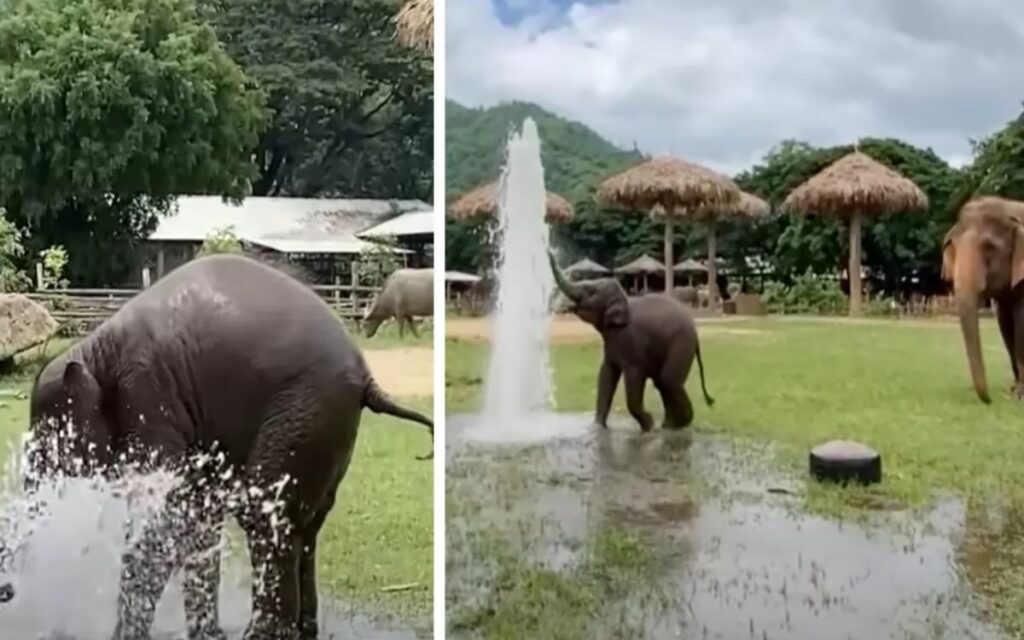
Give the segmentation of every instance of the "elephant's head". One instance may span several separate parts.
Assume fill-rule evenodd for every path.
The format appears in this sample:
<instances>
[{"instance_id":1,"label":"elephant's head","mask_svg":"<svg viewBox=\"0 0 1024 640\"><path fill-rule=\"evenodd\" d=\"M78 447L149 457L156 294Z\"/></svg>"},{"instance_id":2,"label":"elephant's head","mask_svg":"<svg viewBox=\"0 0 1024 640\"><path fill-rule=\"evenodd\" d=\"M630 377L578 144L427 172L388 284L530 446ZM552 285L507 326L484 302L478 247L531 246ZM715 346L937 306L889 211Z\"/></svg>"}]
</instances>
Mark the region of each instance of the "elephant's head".
<instances>
[{"instance_id":1,"label":"elephant's head","mask_svg":"<svg viewBox=\"0 0 1024 640\"><path fill-rule=\"evenodd\" d=\"M622 286L613 278L605 278L575 282L569 282L559 269L553 255L549 251L549 259L556 283L572 304L572 311L583 320L601 331L610 330L627 326L630 320L628 298Z\"/></svg>"},{"instance_id":2,"label":"elephant's head","mask_svg":"<svg viewBox=\"0 0 1024 640\"><path fill-rule=\"evenodd\" d=\"M105 413L108 407L99 384L86 365L79 361L58 358L45 367L36 380L30 403L30 421L32 436L28 446L29 484L34 480L59 473L67 475L87 475L106 470L112 461L112 422Z\"/></svg>"},{"instance_id":3,"label":"elephant's head","mask_svg":"<svg viewBox=\"0 0 1024 640\"><path fill-rule=\"evenodd\" d=\"M958 222L949 230L943 241L942 278L952 282L974 387L979 398L984 402L990 402L981 347L978 322L978 307L982 298L1005 296L1024 279L1024 204L999 198L981 198L970 202L962 208Z\"/></svg>"}]
</instances>

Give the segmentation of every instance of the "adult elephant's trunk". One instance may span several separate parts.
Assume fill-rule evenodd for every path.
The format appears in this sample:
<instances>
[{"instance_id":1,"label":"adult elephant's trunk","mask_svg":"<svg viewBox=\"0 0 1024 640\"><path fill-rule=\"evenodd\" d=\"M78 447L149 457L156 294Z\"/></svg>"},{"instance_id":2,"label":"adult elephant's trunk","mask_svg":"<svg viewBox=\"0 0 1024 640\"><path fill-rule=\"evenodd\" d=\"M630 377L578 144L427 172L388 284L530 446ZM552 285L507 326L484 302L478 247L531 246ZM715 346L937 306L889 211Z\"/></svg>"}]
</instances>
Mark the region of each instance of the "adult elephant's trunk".
<instances>
[{"instance_id":1,"label":"adult elephant's trunk","mask_svg":"<svg viewBox=\"0 0 1024 640\"><path fill-rule=\"evenodd\" d=\"M955 294L962 331L973 383L977 396L986 404L990 402L980 340L978 310L979 295L975 287L968 286L964 283L956 283L963 286L955 286Z\"/></svg>"},{"instance_id":2,"label":"adult elephant's trunk","mask_svg":"<svg viewBox=\"0 0 1024 640\"><path fill-rule=\"evenodd\" d=\"M562 272L558 267L553 255L549 250L548 254L551 267L556 283L559 288L568 298L574 302L578 302L581 297L582 293L578 285L571 283L567 280Z\"/></svg>"}]
</instances>

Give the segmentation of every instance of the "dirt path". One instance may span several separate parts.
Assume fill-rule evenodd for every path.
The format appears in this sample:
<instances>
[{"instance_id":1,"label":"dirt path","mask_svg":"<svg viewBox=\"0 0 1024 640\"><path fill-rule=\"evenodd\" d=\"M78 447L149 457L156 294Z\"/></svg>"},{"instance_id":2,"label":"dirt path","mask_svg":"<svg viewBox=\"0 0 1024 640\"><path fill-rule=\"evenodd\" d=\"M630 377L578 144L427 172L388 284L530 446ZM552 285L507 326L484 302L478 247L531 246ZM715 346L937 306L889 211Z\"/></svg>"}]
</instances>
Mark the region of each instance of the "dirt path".
<instances>
[{"instance_id":1,"label":"dirt path","mask_svg":"<svg viewBox=\"0 0 1024 640\"><path fill-rule=\"evenodd\" d=\"M365 350L363 353L374 376L384 390L391 396L428 396L433 394L433 349L417 347L378 350Z\"/></svg>"}]
</instances>

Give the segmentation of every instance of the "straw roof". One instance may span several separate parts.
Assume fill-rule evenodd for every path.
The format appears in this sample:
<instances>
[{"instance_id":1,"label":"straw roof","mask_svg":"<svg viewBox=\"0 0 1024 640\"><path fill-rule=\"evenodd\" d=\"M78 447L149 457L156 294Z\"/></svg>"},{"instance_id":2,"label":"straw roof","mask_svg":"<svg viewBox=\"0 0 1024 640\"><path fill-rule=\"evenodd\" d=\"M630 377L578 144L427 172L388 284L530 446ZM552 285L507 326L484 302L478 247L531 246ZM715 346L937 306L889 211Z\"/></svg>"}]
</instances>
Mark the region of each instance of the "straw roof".
<instances>
[{"instance_id":1,"label":"straw roof","mask_svg":"<svg viewBox=\"0 0 1024 640\"><path fill-rule=\"evenodd\" d=\"M571 274L610 274L611 270L587 258L584 258L564 269L564 272Z\"/></svg>"},{"instance_id":2,"label":"straw roof","mask_svg":"<svg viewBox=\"0 0 1024 640\"><path fill-rule=\"evenodd\" d=\"M658 207L666 215L679 215L695 208L710 205L736 203L740 197L740 191L732 180L705 167L675 158L664 156L649 160L607 179L598 189L598 199L606 205L622 208L650 211Z\"/></svg>"},{"instance_id":3,"label":"straw roof","mask_svg":"<svg viewBox=\"0 0 1024 640\"><path fill-rule=\"evenodd\" d=\"M703 273L708 271L707 267L701 263L693 259L685 259L673 267L673 271L682 273L695 272Z\"/></svg>"},{"instance_id":4,"label":"straw roof","mask_svg":"<svg viewBox=\"0 0 1024 640\"><path fill-rule=\"evenodd\" d=\"M462 220L475 217L492 216L496 214L498 209L498 182L483 185L464 195L449 206L449 210L453 218ZM562 223L570 221L574 216L572 207L566 199L552 192L547 192L545 220L550 223Z\"/></svg>"},{"instance_id":5,"label":"straw roof","mask_svg":"<svg viewBox=\"0 0 1024 640\"><path fill-rule=\"evenodd\" d=\"M665 269L662 263L645 254L630 262L615 269L614 272L618 274L628 274L633 275L647 273L663 273Z\"/></svg>"},{"instance_id":6,"label":"straw roof","mask_svg":"<svg viewBox=\"0 0 1024 640\"><path fill-rule=\"evenodd\" d=\"M395 18L396 28L399 41L403 44L429 54L433 54L434 4L433 0L408 0Z\"/></svg>"},{"instance_id":7,"label":"straw roof","mask_svg":"<svg viewBox=\"0 0 1024 640\"><path fill-rule=\"evenodd\" d=\"M904 212L928 207L928 198L915 183L863 153L855 151L838 160L805 182L788 195L782 206L785 210L802 213L831 213L844 216L857 212L871 215L875 214Z\"/></svg>"}]
</instances>

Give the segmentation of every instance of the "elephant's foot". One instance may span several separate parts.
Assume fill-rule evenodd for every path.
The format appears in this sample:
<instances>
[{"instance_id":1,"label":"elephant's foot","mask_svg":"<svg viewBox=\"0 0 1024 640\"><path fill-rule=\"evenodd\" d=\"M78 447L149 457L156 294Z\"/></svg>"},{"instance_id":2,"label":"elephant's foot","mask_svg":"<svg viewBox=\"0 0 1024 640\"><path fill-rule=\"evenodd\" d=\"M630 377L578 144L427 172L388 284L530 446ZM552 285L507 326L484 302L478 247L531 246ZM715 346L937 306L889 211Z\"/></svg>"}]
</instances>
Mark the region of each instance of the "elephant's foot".
<instances>
[{"instance_id":1,"label":"elephant's foot","mask_svg":"<svg viewBox=\"0 0 1024 640\"><path fill-rule=\"evenodd\" d=\"M241 640L302 640L297 627L294 622L290 623L283 620L261 616L260 621L254 620L252 621L244 634Z\"/></svg>"},{"instance_id":2,"label":"elephant's foot","mask_svg":"<svg viewBox=\"0 0 1024 640\"><path fill-rule=\"evenodd\" d=\"M195 629L189 631L188 640L228 640L228 636L219 626L214 624Z\"/></svg>"},{"instance_id":3,"label":"elephant's foot","mask_svg":"<svg viewBox=\"0 0 1024 640\"><path fill-rule=\"evenodd\" d=\"M679 431L684 429L689 425L678 423L674 421L665 420L662 423L660 428L664 430Z\"/></svg>"},{"instance_id":4,"label":"elephant's foot","mask_svg":"<svg viewBox=\"0 0 1024 640\"><path fill-rule=\"evenodd\" d=\"M316 640L319 636L319 629L316 617L312 617L314 618L301 620L299 626L299 636L300 640Z\"/></svg>"},{"instance_id":5,"label":"elephant's foot","mask_svg":"<svg viewBox=\"0 0 1024 640\"><path fill-rule=\"evenodd\" d=\"M653 427L653 420L652 416L648 412L644 412L641 416L636 418L639 424L642 431L647 432L651 431Z\"/></svg>"},{"instance_id":6,"label":"elephant's foot","mask_svg":"<svg viewBox=\"0 0 1024 640\"><path fill-rule=\"evenodd\" d=\"M1024 382L1019 382L1014 384L1011 391L1015 396L1019 400L1024 400Z\"/></svg>"}]
</instances>

